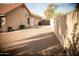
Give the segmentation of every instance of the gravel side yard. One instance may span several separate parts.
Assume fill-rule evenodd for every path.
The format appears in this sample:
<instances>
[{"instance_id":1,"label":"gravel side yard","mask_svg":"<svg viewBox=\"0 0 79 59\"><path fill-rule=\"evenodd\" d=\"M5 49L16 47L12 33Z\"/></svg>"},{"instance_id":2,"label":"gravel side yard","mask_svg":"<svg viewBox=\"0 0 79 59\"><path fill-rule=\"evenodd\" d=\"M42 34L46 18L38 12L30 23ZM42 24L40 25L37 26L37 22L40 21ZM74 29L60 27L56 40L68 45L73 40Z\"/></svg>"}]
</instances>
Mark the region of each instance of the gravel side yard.
<instances>
[{"instance_id":1,"label":"gravel side yard","mask_svg":"<svg viewBox=\"0 0 79 59\"><path fill-rule=\"evenodd\" d=\"M64 50L62 46L60 44L56 37L56 36L51 30L49 26L45 27L47 26L43 26L38 28L34 28L31 30L30 28L29 34L30 34L32 35L28 37L28 38L17 41L16 43L20 41L24 42L24 43L14 46L8 48L12 48L7 51L4 51L9 54L7 55L11 55L22 56L61 56L66 55ZM35 34L34 32L35 30ZM32 36L33 35L35 36Z\"/></svg>"}]
</instances>

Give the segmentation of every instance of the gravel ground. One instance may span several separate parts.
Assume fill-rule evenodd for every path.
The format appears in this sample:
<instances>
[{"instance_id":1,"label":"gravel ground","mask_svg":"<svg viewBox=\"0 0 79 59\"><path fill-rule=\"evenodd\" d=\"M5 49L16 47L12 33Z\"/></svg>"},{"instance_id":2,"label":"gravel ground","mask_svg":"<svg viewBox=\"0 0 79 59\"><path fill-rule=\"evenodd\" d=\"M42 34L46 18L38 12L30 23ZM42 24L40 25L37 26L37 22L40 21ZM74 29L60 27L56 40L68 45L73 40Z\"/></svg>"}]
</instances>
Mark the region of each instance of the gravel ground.
<instances>
[{"instance_id":1,"label":"gravel ground","mask_svg":"<svg viewBox=\"0 0 79 59\"><path fill-rule=\"evenodd\" d=\"M31 35L33 35L35 36L32 36L26 39L22 39L22 40L27 42L24 43L16 46L16 48L3 52L5 53L5 52L9 54L7 55L11 55L22 56L65 56L66 55L64 50L62 46L60 44L56 37L56 36L47 25L47 28L46 26L42 26L42 27L37 28L33 28L33 29L29 31L32 32L34 30L35 31L36 30L37 32L34 33L34 31ZM41 33L39 35L38 33L40 32ZM43 31L45 32L41 32L41 31ZM37 35L36 35L34 34L38 34ZM39 30L39 32L38 31L37 30ZM18 46L19 46L19 47L18 48Z\"/></svg>"}]
</instances>

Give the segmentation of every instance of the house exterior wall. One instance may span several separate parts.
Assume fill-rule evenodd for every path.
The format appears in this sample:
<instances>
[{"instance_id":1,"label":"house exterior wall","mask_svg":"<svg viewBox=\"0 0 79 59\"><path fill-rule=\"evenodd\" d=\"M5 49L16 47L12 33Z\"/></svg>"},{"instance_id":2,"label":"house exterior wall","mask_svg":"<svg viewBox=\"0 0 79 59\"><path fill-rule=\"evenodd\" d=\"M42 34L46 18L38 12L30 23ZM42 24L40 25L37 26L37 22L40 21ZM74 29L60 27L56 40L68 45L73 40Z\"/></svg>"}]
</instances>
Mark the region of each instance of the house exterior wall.
<instances>
[{"instance_id":1,"label":"house exterior wall","mask_svg":"<svg viewBox=\"0 0 79 59\"><path fill-rule=\"evenodd\" d=\"M5 15L6 19L6 31L7 29L7 28L11 26L14 30L19 29L19 26L23 24L24 25L27 27L28 25L29 27L28 21L27 23L27 19L29 16L28 11L26 10L24 6L21 6L15 9L10 12L7 12L9 13Z\"/></svg>"},{"instance_id":2,"label":"house exterior wall","mask_svg":"<svg viewBox=\"0 0 79 59\"><path fill-rule=\"evenodd\" d=\"M34 21L35 26L38 26L40 21L42 20L39 18L35 18L35 23Z\"/></svg>"},{"instance_id":3,"label":"house exterior wall","mask_svg":"<svg viewBox=\"0 0 79 59\"><path fill-rule=\"evenodd\" d=\"M41 19L33 16L34 17L30 17L30 27L33 27L38 26Z\"/></svg>"},{"instance_id":4,"label":"house exterior wall","mask_svg":"<svg viewBox=\"0 0 79 59\"><path fill-rule=\"evenodd\" d=\"M30 27L34 27L35 26L34 23L35 19L34 21L34 17L30 17L30 19L29 23Z\"/></svg>"}]
</instances>

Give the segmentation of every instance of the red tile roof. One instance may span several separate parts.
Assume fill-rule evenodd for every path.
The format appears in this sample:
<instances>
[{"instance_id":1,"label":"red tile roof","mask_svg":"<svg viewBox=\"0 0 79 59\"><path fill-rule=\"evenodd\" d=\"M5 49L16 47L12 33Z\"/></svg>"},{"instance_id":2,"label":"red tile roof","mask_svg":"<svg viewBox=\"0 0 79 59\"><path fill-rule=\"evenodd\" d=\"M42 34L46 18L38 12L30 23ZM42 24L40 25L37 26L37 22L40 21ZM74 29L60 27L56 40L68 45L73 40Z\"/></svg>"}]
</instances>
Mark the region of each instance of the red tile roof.
<instances>
[{"instance_id":1,"label":"red tile roof","mask_svg":"<svg viewBox=\"0 0 79 59\"><path fill-rule=\"evenodd\" d=\"M6 13L19 6L23 4L20 3L15 3L11 4L0 4L0 14L5 14Z\"/></svg>"},{"instance_id":2,"label":"red tile roof","mask_svg":"<svg viewBox=\"0 0 79 59\"><path fill-rule=\"evenodd\" d=\"M24 5L28 12L29 12L30 16L41 18L41 17L30 12L30 11L27 7L27 6L22 3L8 3L10 4L7 3L5 4L0 4L0 15L4 15L10 11L20 6L20 5Z\"/></svg>"}]
</instances>

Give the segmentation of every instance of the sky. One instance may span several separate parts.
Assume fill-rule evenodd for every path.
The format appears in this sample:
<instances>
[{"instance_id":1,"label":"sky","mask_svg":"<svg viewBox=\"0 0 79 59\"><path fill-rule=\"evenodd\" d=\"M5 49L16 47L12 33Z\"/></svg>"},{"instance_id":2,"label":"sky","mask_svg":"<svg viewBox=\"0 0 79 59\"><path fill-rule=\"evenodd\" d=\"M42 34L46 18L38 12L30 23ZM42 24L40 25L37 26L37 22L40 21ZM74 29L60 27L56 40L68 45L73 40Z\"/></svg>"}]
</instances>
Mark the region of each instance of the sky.
<instances>
[{"instance_id":1,"label":"sky","mask_svg":"<svg viewBox=\"0 0 79 59\"><path fill-rule=\"evenodd\" d=\"M26 3L26 5L31 12L40 16L45 17L44 15L44 11L49 4L50 3ZM70 3L58 3L57 6L58 4L57 10L58 12L62 12L65 13L74 9L75 5Z\"/></svg>"}]
</instances>

